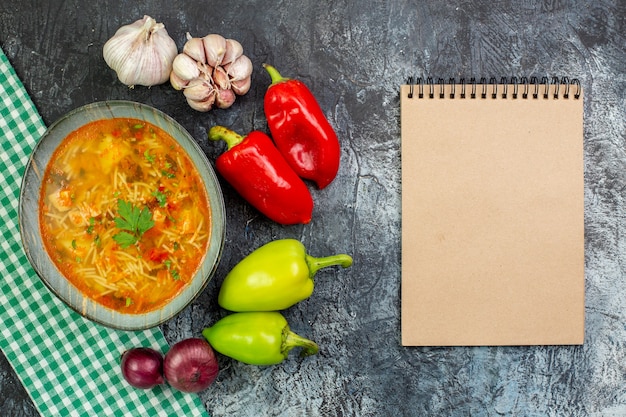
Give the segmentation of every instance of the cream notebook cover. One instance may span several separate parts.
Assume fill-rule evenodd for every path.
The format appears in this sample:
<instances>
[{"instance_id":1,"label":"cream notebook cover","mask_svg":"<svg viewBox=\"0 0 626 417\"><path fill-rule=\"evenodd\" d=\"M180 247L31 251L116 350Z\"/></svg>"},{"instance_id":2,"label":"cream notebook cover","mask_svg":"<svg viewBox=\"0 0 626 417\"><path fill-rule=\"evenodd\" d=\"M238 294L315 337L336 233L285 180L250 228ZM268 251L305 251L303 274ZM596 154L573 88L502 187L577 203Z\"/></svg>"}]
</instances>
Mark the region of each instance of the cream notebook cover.
<instances>
[{"instance_id":1,"label":"cream notebook cover","mask_svg":"<svg viewBox=\"0 0 626 417\"><path fill-rule=\"evenodd\" d=\"M401 329L403 345L425 346L582 344L584 337L584 224L583 97L579 82L556 79L550 82L524 81L517 83L470 83L466 84L421 82L401 86L402 239Z\"/></svg>"}]
</instances>

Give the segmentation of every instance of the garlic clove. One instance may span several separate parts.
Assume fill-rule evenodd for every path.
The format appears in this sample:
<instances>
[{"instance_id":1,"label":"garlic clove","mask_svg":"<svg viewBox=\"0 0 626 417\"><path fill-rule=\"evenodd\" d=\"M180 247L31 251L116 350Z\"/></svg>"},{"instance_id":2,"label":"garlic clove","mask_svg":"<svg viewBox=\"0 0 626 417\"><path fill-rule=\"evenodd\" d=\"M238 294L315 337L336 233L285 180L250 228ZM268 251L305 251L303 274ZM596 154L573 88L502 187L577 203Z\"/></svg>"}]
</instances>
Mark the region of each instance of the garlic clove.
<instances>
[{"instance_id":1,"label":"garlic clove","mask_svg":"<svg viewBox=\"0 0 626 417\"><path fill-rule=\"evenodd\" d=\"M187 102L192 109L202 112L206 112L210 111L213 107L215 103L216 99L216 94L215 89L212 94L205 100L201 101L193 100L187 98Z\"/></svg>"},{"instance_id":2,"label":"garlic clove","mask_svg":"<svg viewBox=\"0 0 626 417\"><path fill-rule=\"evenodd\" d=\"M211 80L212 79L212 75L214 71L214 68L206 64L198 64L198 66L200 73L199 77L203 78L207 80Z\"/></svg>"},{"instance_id":3,"label":"garlic clove","mask_svg":"<svg viewBox=\"0 0 626 417\"><path fill-rule=\"evenodd\" d=\"M253 68L253 65L250 59L246 55L241 55L232 63L225 66L225 68L231 82L236 81L243 80L251 76Z\"/></svg>"},{"instance_id":4,"label":"garlic clove","mask_svg":"<svg viewBox=\"0 0 626 417\"><path fill-rule=\"evenodd\" d=\"M181 90L188 85L189 81L181 79L174 71L171 71L170 76L170 83L174 89L179 90Z\"/></svg>"},{"instance_id":5,"label":"garlic clove","mask_svg":"<svg viewBox=\"0 0 626 417\"><path fill-rule=\"evenodd\" d=\"M214 93L215 88L209 83L204 80L198 78L190 81L188 85L182 90L186 98L197 101L202 101L207 100L212 93Z\"/></svg>"},{"instance_id":6,"label":"garlic clove","mask_svg":"<svg viewBox=\"0 0 626 417\"><path fill-rule=\"evenodd\" d=\"M206 57L205 53L203 40L200 38L196 38L192 37L188 32L187 35L187 41L183 47L183 53L187 55L197 62L202 64L206 63Z\"/></svg>"},{"instance_id":7,"label":"garlic clove","mask_svg":"<svg viewBox=\"0 0 626 417\"><path fill-rule=\"evenodd\" d=\"M237 41L233 39L226 39L225 44L226 44L224 57L223 58L221 64L224 65L228 64L234 61L242 55L243 55L243 46Z\"/></svg>"},{"instance_id":8,"label":"garlic clove","mask_svg":"<svg viewBox=\"0 0 626 417\"><path fill-rule=\"evenodd\" d=\"M239 95L243 95L247 93L249 90L251 86L251 77L247 77L247 78L243 80L239 80L231 82L231 88L235 94Z\"/></svg>"},{"instance_id":9,"label":"garlic clove","mask_svg":"<svg viewBox=\"0 0 626 417\"><path fill-rule=\"evenodd\" d=\"M212 79L215 84L215 85L222 89L228 89L230 88L230 84L229 77L224 68L220 66L214 68Z\"/></svg>"},{"instance_id":10,"label":"garlic clove","mask_svg":"<svg viewBox=\"0 0 626 417\"><path fill-rule=\"evenodd\" d=\"M147 15L131 24L123 26L106 42L103 48L103 57L108 66L114 70L122 83L130 86L139 85L150 86L162 84L169 80L173 60L178 53L176 44L168 34L163 23L158 23L152 18Z\"/></svg>"},{"instance_id":11,"label":"garlic clove","mask_svg":"<svg viewBox=\"0 0 626 417\"><path fill-rule=\"evenodd\" d=\"M216 93L217 91L215 103L217 107L221 109L225 109L231 107L235 101L236 97L234 92L230 89L216 89Z\"/></svg>"},{"instance_id":12,"label":"garlic clove","mask_svg":"<svg viewBox=\"0 0 626 417\"><path fill-rule=\"evenodd\" d=\"M210 66L215 67L220 65L222 61L224 55L226 51L226 39L222 36L218 34L210 34L202 38L203 43L206 57L206 61Z\"/></svg>"},{"instance_id":13,"label":"garlic clove","mask_svg":"<svg viewBox=\"0 0 626 417\"><path fill-rule=\"evenodd\" d=\"M183 80L187 80L188 81L198 77L200 73L197 62L193 58L186 54L182 53L177 55L173 61L172 67L172 71L179 77Z\"/></svg>"}]
</instances>

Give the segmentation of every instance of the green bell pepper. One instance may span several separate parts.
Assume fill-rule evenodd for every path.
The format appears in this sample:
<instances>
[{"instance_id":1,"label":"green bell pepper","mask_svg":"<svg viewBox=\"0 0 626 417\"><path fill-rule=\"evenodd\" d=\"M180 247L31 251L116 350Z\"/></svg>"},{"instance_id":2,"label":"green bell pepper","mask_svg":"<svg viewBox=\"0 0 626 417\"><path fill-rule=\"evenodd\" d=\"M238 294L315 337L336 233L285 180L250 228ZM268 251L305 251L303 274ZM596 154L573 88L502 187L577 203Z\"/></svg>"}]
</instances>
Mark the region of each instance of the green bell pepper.
<instances>
[{"instance_id":1,"label":"green bell pepper","mask_svg":"<svg viewBox=\"0 0 626 417\"><path fill-rule=\"evenodd\" d=\"M307 254L304 245L295 239L281 239L272 241L260 247L241 260L227 275L222 283L218 297L218 304L228 310L239 312L250 311L273 311L285 309L311 296L314 288L314 282L313 278L319 269L330 266L339 265L345 268L352 264L352 258L346 254L341 254L320 258L316 258Z\"/></svg>"},{"instance_id":2,"label":"green bell pepper","mask_svg":"<svg viewBox=\"0 0 626 417\"><path fill-rule=\"evenodd\" d=\"M314 342L298 335L290 330L287 320L279 312L242 312L228 315L221 319L212 326L204 329L202 333L213 348L222 354L244 363L255 365L271 365L280 363L286 359L290 351L297 346L302 348L302 356L315 355L319 350L318 345Z\"/></svg>"}]
</instances>

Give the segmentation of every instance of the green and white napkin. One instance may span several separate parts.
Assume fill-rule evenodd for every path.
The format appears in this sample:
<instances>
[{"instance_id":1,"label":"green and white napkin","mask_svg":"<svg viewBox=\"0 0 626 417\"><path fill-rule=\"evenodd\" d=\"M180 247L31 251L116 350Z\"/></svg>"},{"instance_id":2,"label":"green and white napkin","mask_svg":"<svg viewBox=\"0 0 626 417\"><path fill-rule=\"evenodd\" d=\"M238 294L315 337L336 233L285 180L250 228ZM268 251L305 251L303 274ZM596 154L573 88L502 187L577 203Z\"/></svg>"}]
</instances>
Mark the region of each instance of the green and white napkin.
<instances>
[{"instance_id":1,"label":"green and white napkin","mask_svg":"<svg viewBox=\"0 0 626 417\"><path fill-rule=\"evenodd\" d=\"M43 284L29 264L21 244L18 219L19 194L23 171L33 147L45 131L45 125L4 53L0 48L0 171L3 180L0 186L0 325L0 346L42 416L208 416L198 395L178 392L166 385L149 390L139 390L128 385L121 375L119 364L120 355L128 348L141 346L152 347L162 352L168 350L168 344L159 328L137 332L115 331L86 320L58 300Z\"/></svg>"}]
</instances>

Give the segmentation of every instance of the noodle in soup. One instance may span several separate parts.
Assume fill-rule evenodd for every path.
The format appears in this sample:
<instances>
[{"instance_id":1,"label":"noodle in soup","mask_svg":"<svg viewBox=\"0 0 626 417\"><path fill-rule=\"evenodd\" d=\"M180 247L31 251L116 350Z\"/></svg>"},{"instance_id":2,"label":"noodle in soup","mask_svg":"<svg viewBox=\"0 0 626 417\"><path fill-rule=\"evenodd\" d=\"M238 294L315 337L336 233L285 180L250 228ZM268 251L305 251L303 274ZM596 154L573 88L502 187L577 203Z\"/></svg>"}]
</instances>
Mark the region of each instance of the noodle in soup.
<instances>
[{"instance_id":1,"label":"noodle in soup","mask_svg":"<svg viewBox=\"0 0 626 417\"><path fill-rule=\"evenodd\" d=\"M56 151L45 170L39 208L41 232L45 247L52 261L66 278L87 297L113 310L131 314L141 314L160 308L181 292L192 279L204 257L210 236L210 217L208 197L201 178L194 165L180 145L163 130L145 121L125 118L114 118L91 122L68 135Z\"/></svg>"}]
</instances>

